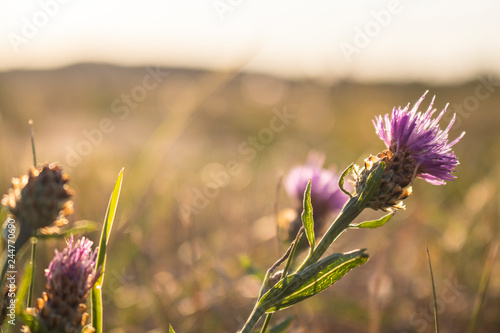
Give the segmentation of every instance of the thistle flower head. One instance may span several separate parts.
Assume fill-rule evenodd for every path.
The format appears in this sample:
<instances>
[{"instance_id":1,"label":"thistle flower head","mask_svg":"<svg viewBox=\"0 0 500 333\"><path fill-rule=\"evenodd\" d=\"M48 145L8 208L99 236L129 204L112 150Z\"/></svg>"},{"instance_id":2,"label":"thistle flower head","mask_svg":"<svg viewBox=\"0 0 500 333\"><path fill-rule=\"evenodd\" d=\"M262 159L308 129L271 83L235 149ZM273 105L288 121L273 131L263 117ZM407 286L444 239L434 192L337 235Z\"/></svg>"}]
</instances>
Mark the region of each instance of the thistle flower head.
<instances>
[{"instance_id":1,"label":"thistle flower head","mask_svg":"<svg viewBox=\"0 0 500 333\"><path fill-rule=\"evenodd\" d=\"M45 271L47 282L53 290L58 290L63 287L61 284L63 279L67 279L80 293L84 297L93 286L98 276L95 275L96 256L97 252L92 250L93 242L84 237L78 241L73 248L73 237L72 235L66 248L61 252L56 251L54 257Z\"/></svg>"},{"instance_id":2,"label":"thistle flower head","mask_svg":"<svg viewBox=\"0 0 500 333\"><path fill-rule=\"evenodd\" d=\"M371 172L382 160L386 166L383 174L379 191L371 200L368 205L370 208L391 211L404 208L402 201L412 193L412 184L415 177L421 178L434 185L440 185L455 178L452 174L458 164L458 160L451 148L464 136L465 132L450 143L448 139L448 133L455 121L455 115L444 131L439 127L438 123L446 111L446 107L435 119L431 118L435 112L433 108L434 97L425 113L417 110L427 94L426 92L410 111L409 104L404 108L394 108L391 116L387 115L376 117L374 124L378 135L384 142L388 149L375 156L371 156L366 159L363 167L355 166L354 171L354 179L357 193L361 193Z\"/></svg>"},{"instance_id":3,"label":"thistle flower head","mask_svg":"<svg viewBox=\"0 0 500 333\"><path fill-rule=\"evenodd\" d=\"M448 139L448 133L455 121L455 114L446 128L443 131L438 124L446 111L448 104L435 119L431 119L436 110L433 107L435 97L434 96L426 112L420 112L418 110L426 95L427 91L414 106L410 111L409 104L404 108L394 108L391 115L379 116L373 121L378 135L384 142L387 148L393 153L404 150L415 160L416 176L434 185L441 185L456 178L452 173L459 162L457 158L452 150L452 146L456 144L463 136L464 132L450 143Z\"/></svg>"},{"instance_id":4,"label":"thistle flower head","mask_svg":"<svg viewBox=\"0 0 500 333\"><path fill-rule=\"evenodd\" d=\"M27 175L12 180L12 187L2 200L2 204L8 207L12 214L16 216L23 230L28 231L32 231L50 226L54 221L57 224L65 224L65 215L70 215L73 211L72 206L72 202L67 200L73 195L73 191L66 185L69 179L68 175L64 173L59 165L53 164L49 164L39 168L32 167Z\"/></svg>"},{"instance_id":5,"label":"thistle flower head","mask_svg":"<svg viewBox=\"0 0 500 333\"><path fill-rule=\"evenodd\" d=\"M43 294L43 298L38 300L38 304L35 312L49 331L54 332L81 332L82 328L86 323L89 315L86 312L85 302L90 290L94 285L99 276L99 270L96 274L96 251L92 251L92 246L93 242L83 237L75 245L72 236L67 246L62 252L56 251L55 255L45 272L47 279L46 291Z\"/></svg>"}]
</instances>

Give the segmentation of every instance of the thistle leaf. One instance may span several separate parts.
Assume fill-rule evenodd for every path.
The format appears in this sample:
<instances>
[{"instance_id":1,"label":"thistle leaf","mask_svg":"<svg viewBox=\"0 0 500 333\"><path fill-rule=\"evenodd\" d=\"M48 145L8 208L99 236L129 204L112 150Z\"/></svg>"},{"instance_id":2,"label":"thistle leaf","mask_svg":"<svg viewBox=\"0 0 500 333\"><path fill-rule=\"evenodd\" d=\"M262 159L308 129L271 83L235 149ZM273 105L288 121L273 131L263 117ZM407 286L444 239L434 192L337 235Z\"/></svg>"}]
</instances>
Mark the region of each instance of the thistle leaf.
<instances>
[{"instance_id":1,"label":"thistle leaf","mask_svg":"<svg viewBox=\"0 0 500 333\"><path fill-rule=\"evenodd\" d=\"M371 228L371 229L380 227L387 223L395 214L395 212L392 213L388 214L377 220L365 221L358 224L351 224L350 223L349 228L355 229L366 228Z\"/></svg>"},{"instance_id":2,"label":"thistle leaf","mask_svg":"<svg viewBox=\"0 0 500 333\"><path fill-rule=\"evenodd\" d=\"M354 196L351 193L344 189L345 178L349 172L353 169L354 165L355 164L352 164L344 170L339 179L338 184L341 191L346 194L351 198Z\"/></svg>"},{"instance_id":3,"label":"thistle leaf","mask_svg":"<svg viewBox=\"0 0 500 333\"><path fill-rule=\"evenodd\" d=\"M306 189L304 193L303 207L303 211L301 217L305 229L306 235L308 240L312 251L314 249L315 245L314 223L313 216L313 208L311 202L311 180L309 180Z\"/></svg>"},{"instance_id":4,"label":"thistle leaf","mask_svg":"<svg viewBox=\"0 0 500 333\"><path fill-rule=\"evenodd\" d=\"M274 312L291 306L319 293L335 283L352 269L364 263L369 259L364 249L341 254L342 253L333 254L324 259L309 266L297 273L286 276L286 284L283 278L260 299L258 306L262 308L267 312Z\"/></svg>"}]
</instances>

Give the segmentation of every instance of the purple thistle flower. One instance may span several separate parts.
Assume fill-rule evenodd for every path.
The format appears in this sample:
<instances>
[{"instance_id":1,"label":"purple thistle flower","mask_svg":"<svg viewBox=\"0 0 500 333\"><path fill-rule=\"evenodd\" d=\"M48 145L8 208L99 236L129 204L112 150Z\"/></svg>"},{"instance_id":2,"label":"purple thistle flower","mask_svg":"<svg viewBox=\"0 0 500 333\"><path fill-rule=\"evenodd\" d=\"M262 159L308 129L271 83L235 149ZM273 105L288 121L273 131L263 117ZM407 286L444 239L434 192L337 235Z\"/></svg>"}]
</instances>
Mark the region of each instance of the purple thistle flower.
<instances>
[{"instance_id":1,"label":"purple thistle flower","mask_svg":"<svg viewBox=\"0 0 500 333\"><path fill-rule=\"evenodd\" d=\"M100 274L100 269L95 270L97 250L92 251L92 246L93 242L83 237L74 244L72 235L66 248L61 252L55 251L55 255L45 272L47 279L47 283L46 288L42 295L42 298L38 299L37 306L34 311L40 321L49 332L81 332L89 317L85 303L90 290L94 285Z\"/></svg>"},{"instance_id":2,"label":"purple thistle flower","mask_svg":"<svg viewBox=\"0 0 500 333\"><path fill-rule=\"evenodd\" d=\"M95 272L97 249L92 251L93 242L85 237L77 241L76 245L73 248L73 237L72 235L66 248L61 252L55 251L55 255L45 272L48 283L53 289L57 289L61 287L62 279L62 275L70 280L79 291L85 294L92 288L95 282L98 277Z\"/></svg>"},{"instance_id":3,"label":"purple thistle flower","mask_svg":"<svg viewBox=\"0 0 500 333\"><path fill-rule=\"evenodd\" d=\"M337 187L339 177L333 170L323 169L325 157L324 155L316 152L312 152L308 154L306 165L296 167L290 170L284 181L284 187L289 196L302 203L307 184L311 179L311 199L314 211L322 211L322 213L329 213L341 209L347 200L347 196Z\"/></svg>"},{"instance_id":4,"label":"purple thistle flower","mask_svg":"<svg viewBox=\"0 0 500 333\"><path fill-rule=\"evenodd\" d=\"M446 111L448 103L438 116L433 120L432 115L437 111L432 109L435 97L434 96L426 112L424 113L417 110L428 92L426 91L410 111L409 104L403 109L401 107L393 109L391 116L387 114L383 117L379 116L373 121L377 134L384 142L387 148L394 153L398 151L405 150L416 160L416 176L434 185L441 185L456 178L452 173L459 162L451 147L457 143L463 136L464 132L450 143L448 140L448 133L455 121L456 114L448 125L444 131L439 127L438 123Z\"/></svg>"},{"instance_id":5,"label":"purple thistle flower","mask_svg":"<svg viewBox=\"0 0 500 333\"><path fill-rule=\"evenodd\" d=\"M295 167L290 170L284 181L284 186L287 193L297 203L297 211L293 220L288 217L279 223L286 232L284 239L287 243L294 240L302 224L301 217L303 199L307 184L311 179L311 201L313 208L314 228L317 235L321 232L324 225L330 214L341 209L344 205L348 198L338 187L338 181L339 177L334 170L322 168L326 157L323 154L313 151L308 154L307 160L305 165ZM304 242L298 247L305 249L308 242Z\"/></svg>"}]
</instances>

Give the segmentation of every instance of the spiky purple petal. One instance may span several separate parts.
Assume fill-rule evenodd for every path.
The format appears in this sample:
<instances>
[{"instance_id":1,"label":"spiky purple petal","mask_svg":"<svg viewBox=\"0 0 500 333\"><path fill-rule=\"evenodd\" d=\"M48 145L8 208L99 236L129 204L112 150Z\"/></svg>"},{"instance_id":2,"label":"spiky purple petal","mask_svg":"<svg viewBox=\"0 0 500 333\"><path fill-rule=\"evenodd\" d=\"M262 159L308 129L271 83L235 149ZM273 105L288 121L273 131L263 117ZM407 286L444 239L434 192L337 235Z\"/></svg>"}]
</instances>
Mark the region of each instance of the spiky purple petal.
<instances>
[{"instance_id":1,"label":"spiky purple petal","mask_svg":"<svg viewBox=\"0 0 500 333\"><path fill-rule=\"evenodd\" d=\"M83 237L73 246L73 237L72 235L66 248L61 252L55 251L55 255L45 272L48 283L53 289L61 288L62 278L64 276L68 278L84 294L92 288L98 276L95 271L96 259L97 252L92 250L93 242Z\"/></svg>"},{"instance_id":2,"label":"spiky purple petal","mask_svg":"<svg viewBox=\"0 0 500 333\"><path fill-rule=\"evenodd\" d=\"M384 142L388 149L394 152L405 147L417 161L417 172L416 176L434 185L441 185L456 178L452 173L459 163L457 158L452 150L452 146L456 144L463 136L465 132L450 143L448 139L448 134L455 121L455 115L444 131L439 127L438 123L446 111L448 104L444 108L436 118L431 119L436 110L433 107L435 97L434 96L426 112L417 111L427 94L426 91L410 111L409 104L404 108L394 108L391 115L387 114L383 117L379 116L373 121L377 134Z\"/></svg>"}]
</instances>

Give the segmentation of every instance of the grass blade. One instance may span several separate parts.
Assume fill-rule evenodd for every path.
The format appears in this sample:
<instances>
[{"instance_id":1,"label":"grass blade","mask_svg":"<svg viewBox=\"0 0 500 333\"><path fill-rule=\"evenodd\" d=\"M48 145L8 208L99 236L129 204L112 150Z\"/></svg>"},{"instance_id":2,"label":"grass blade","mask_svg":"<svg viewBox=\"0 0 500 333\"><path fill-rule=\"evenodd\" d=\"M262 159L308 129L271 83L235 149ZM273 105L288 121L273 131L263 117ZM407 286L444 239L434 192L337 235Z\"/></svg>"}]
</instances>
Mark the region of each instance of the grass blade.
<instances>
[{"instance_id":1,"label":"grass blade","mask_svg":"<svg viewBox=\"0 0 500 333\"><path fill-rule=\"evenodd\" d=\"M119 174L112 193L110 199L104 221L100 240L96 266L96 271L100 266L101 274L92 289L91 297L92 303L91 302L92 314L92 325L95 329L97 333L102 333L103 329L102 316L103 316L102 301L102 287L105 273L105 269L107 246L115 215L121 188L124 168L122 168Z\"/></svg>"},{"instance_id":2,"label":"grass blade","mask_svg":"<svg viewBox=\"0 0 500 333\"><path fill-rule=\"evenodd\" d=\"M435 326L435 333L439 333L439 325L438 310L436 293L433 273L430 256L429 250L427 245L427 253L430 271L431 277L432 286L433 294L434 306Z\"/></svg>"}]
</instances>

